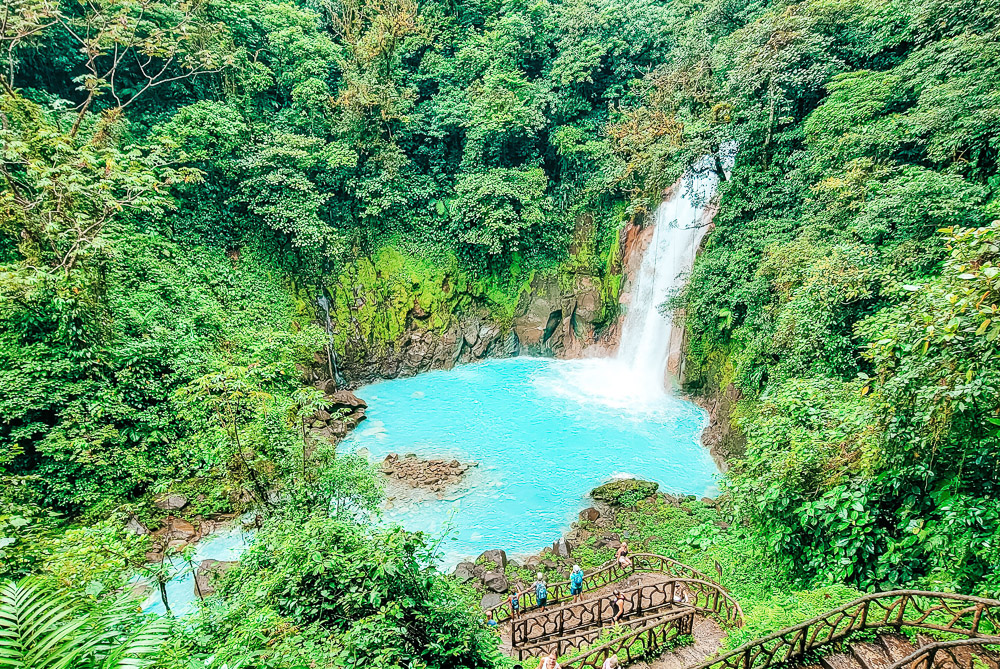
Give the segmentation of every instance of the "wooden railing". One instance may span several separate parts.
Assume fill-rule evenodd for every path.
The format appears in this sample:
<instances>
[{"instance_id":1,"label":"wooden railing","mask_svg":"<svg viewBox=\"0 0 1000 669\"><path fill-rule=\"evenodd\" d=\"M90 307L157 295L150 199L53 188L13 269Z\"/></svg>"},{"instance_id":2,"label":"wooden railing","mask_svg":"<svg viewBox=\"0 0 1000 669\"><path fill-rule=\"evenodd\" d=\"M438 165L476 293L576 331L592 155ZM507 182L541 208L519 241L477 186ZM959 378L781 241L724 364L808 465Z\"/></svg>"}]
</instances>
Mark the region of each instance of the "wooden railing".
<instances>
[{"instance_id":1,"label":"wooden railing","mask_svg":"<svg viewBox=\"0 0 1000 669\"><path fill-rule=\"evenodd\" d=\"M977 637L1000 633L1000 601L962 595L910 590L901 590L868 595L836 608L815 618L750 642L729 653L694 666L689 669L758 669L802 661L807 652L844 640L854 633L866 629L899 629L906 627L945 632L968 637Z\"/></svg>"},{"instance_id":2,"label":"wooden railing","mask_svg":"<svg viewBox=\"0 0 1000 669\"><path fill-rule=\"evenodd\" d=\"M1000 646L1000 637L993 636L991 637L979 637L946 641L941 641L924 645L908 656L892 665L889 669L932 669L936 658L946 655L951 661L951 667L962 667L965 663L957 656L956 651L961 648L973 648L978 647L981 651L990 652L982 647L987 645ZM991 665L996 666L998 660L993 656Z\"/></svg>"},{"instance_id":3,"label":"wooden railing","mask_svg":"<svg viewBox=\"0 0 1000 669\"><path fill-rule=\"evenodd\" d=\"M700 579L674 578L662 583L665 604L679 609L675 614L672 609L666 613L655 615L645 626L634 629L635 625L622 625L629 631L596 648L590 650L569 662L563 662L562 667L576 666L581 667L598 666L611 654L619 653L619 659L638 658L640 647L644 652L652 652L680 636L690 634L695 613L710 616L725 624L742 625L743 615L737 602L718 584ZM601 628L599 624L593 632L573 635L573 642L559 647L558 655L572 648L580 648L597 637ZM522 647L512 646L520 660L526 655L544 649L555 650L559 639L550 637L549 641ZM534 614L540 618L551 612Z\"/></svg>"},{"instance_id":4,"label":"wooden railing","mask_svg":"<svg viewBox=\"0 0 1000 669\"><path fill-rule=\"evenodd\" d=\"M671 616L667 616L596 647L592 648L577 656L561 662L562 669L596 669L602 666L605 660L612 655L617 655L620 665L624 666L666 650L683 636L692 634L693 616L690 612L680 612Z\"/></svg>"},{"instance_id":5,"label":"wooden railing","mask_svg":"<svg viewBox=\"0 0 1000 669\"><path fill-rule=\"evenodd\" d=\"M602 597L557 607L546 611L519 617L511 621L511 643L513 647L595 626L600 627L606 622L612 622L614 615L610 597ZM682 597L675 580L620 591L624 597L623 617L641 616L674 603L675 595L679 601Z\"/></svg>"},{"instance_id":6,"label":"wooden railing","mask_svg":"<svg viewBox=\"0 0 1000 669\"><path fill-rule=\"evenodd\" d=\"M649 636L648 630L654 627L659 630L655 638L663 640L671 640L690 633L693 627L695 612L688 607L681 610L670 609L647 616L621 621L616 628L623 631L619 639L640 632ZM572 635L548 639L514 649L519 660L529 657L540 657L554 651L559 657L573 650L580 650L593 643L605 628L595 627ZM594 649L591 654L599 649Z\"/></svg>"},{"instance_id":7,"label":"wooden railing","mask_svg":"<svg viewBox=\"0 0 1000 669\"><path fill-rule=\"evenodd\" d=\"M654 554L641 553L630 556L632 563L631 568L623 568L614 560L584 575L583 591L600 588L625 578L635 573L662 573L669 576L696 579L712 582L706 575L695 569L669 558ZM555 604L570 597L569 590L569 581L562 581L547 585L548 604ZM494 619L501 623L511 617L511 606L509 598L491 610ZM518 599L521 611L524 612L538 604L533 590L530 589L519 594Z\"/></svg>"}]
</instances>

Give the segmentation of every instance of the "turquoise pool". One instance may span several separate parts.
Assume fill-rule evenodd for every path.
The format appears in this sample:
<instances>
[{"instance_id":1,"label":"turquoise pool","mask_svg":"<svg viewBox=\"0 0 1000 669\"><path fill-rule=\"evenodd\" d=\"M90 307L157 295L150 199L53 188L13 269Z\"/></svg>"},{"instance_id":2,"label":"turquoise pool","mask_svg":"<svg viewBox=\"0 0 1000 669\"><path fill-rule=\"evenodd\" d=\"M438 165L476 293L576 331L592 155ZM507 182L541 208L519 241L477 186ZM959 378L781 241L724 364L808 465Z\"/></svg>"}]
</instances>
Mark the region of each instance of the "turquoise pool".
<instances>
[{"instance_id":1,"label":"turquoise pool","mask_svg":"<svg viewBox=\"0 0 1000 669\"><path fill-rule=\"evenodd\" d=\"M447 567L490 548L503 548L511 554L533 553L557 540L585 505L587 492L612 478L633 477L656 481L665 492L712 495L718 471L699 437L708 420L703 409L641 381L617 359L562 360L519 358L486 361L403 379L383 381L362 388L356 393L369 403L368 418L341 446L349 450L366 448L377 462L390 453L453 458L478 462L461 487L440 499L435 495L394 489L383 520L448 538L442 544L442 566Z\"/></svg>"}]
</instances>

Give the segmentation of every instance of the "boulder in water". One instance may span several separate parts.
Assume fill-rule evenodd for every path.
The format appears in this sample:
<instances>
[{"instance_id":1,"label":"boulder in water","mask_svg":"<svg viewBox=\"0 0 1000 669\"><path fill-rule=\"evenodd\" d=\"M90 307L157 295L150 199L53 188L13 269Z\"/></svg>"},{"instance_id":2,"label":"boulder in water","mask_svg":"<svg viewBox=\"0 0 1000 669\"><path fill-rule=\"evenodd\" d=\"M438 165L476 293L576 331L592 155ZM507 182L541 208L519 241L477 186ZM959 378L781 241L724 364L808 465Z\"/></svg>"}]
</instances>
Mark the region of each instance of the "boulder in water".
<instances>
[{"instance_id":1,"label":"boulder in water","mask_svg":"<svg viewBox=\"0 0 1000 669\"><path fill-rule=\"evenodd\" d=\"M346 390L339 390L327 395L327 399L330 409L343 408L367 408L367 403L363 400L359 398L350 391Z\"/></svg>"},{"instance_id":2,"label":"boulder in water","mask_svg":"<svg viewBox=\"0 0 1000 669\"><path fill-rule=\"evenodd\" d=\"M580 512L579 517L580 521L585 522L594 522L599 519L601 514L595 507L589 507Z\"/></svg>"},{"instance_id":3,"label":"boulder in water","mask_svg":"<svg viewBox=\"0 0 1000 669\"><path fill-rule=\"evenodd\" d=\"M193 541L197 536L198 532L193 524L185 520L178 518L172 517L168 519L167 529L167 536L172 539L177 539L187 541Z\"/></svg>"},{"instance_id":4,"label":"boulder in water","mask_svg":"<svg viewBox=\"0 0 1000 669\"><path fill-rule=\"evenodd\" d=\"M591 497L613 506L633 507L640 501L655 495L658 489L658 483L634 479L623 479L609 482L598 487L591 491Z\"/></svg>"},{"instance_id":5,"label":"boulder in water","mask_svg":"<svg viewBox=\"0 0 1000 669\"><path fill-rule=\"evenodd\" d=\"M188 540L180 539L173 539L168 542L166 546L166 550L172 552L178 552L186 548L189 544Z\"/></svg>"}]
</instances>

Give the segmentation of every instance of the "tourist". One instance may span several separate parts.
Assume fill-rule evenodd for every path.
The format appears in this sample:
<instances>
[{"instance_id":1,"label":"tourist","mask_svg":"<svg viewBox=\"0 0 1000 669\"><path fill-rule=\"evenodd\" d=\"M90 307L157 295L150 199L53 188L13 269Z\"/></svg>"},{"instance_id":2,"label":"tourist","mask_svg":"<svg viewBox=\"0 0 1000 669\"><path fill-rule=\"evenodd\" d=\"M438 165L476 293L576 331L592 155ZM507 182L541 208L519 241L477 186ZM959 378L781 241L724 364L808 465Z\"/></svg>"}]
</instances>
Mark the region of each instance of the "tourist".
<instances>
[{"instance_id":1,"label":"tourist","mask_svg":"<svg viewBox=\"0 0 1000 669\"><path fill-rule=\"evenodd\" d=\"M630 549L627 544L623 539L617 551L616 556L619 566L624 569L628 569L632 567L632 561L628 554Z\"/></svg>"},{"instance_id":2,"label":"tourist","mask_svg":"<svg viewBox=\"0 0 1000 669\"><path fill-rule=\"evenodd\" d=\"M520 597L523 593L523 591L517 591L516 589L510 593L511 617L512 619L516 619L519 614L520 603L519 601Z\"/></svg>"},{"instance_id":3,"label":"tourist","mask_svg":"<svg viewBox=\"0 0 1000 669\"><path fill-rule=\"evenodd\" d=\"M612 619L616 625L622 616L623 616L625 607L625 595L618 590L614 590L610 598L611 602L613 616Z\"/></svg>"},{"instance_id":4,"label":"tourist","mask_svg":"<svg viewBox=\"0 0 1000 669\"><path fill-rule=\"evenodd\" d=\"M570 594L572 595L574 603L582 600L583 583L584 575L582 568L578 565L574 565L570 578Z\"/></svg>"},{"instance_id":5,"label":"tourist","mask_svg":"<svg viewBox=\"0 0 1000 669\"><path fill-rule=\"evenodd\" d=\"M557 661L557 657L555 652L553 651L546 657L542 661L539 666L539 669L561 669Z\"/></svg>"},{"instance_id":6,"label":"tourist","mask_svg":"<svg viewBox=\"0 0 1000 669\"><path fill-rule=\"evenodd\" d=\"M605 659L602 665L602 669L617 669L620 665L619 660L616 654L614 654Z\"/></svg>"},{"instance_id":7,"label":"tourist","mask_svg":"<svg viewBox=\"0 0 1000 669\"><path fill-rule=\"evenodd\" d=\"M492 628L498 627L498 623L494 618L492 610L491 611L487 611L486 616L486 626Z\"/></svg>"},{"instance_id":8,"label":"tourist","mask_svg":"<svg viewBox=\"0 0 1000 669\"><path fill-rule=\"evenodd\" d=\"M544 611L547 603L547 586L542 573L538 572L536 575L536 580L532 587L534 588L536 596L537 605L540 610Z\"/></svg>"}]
</instances>

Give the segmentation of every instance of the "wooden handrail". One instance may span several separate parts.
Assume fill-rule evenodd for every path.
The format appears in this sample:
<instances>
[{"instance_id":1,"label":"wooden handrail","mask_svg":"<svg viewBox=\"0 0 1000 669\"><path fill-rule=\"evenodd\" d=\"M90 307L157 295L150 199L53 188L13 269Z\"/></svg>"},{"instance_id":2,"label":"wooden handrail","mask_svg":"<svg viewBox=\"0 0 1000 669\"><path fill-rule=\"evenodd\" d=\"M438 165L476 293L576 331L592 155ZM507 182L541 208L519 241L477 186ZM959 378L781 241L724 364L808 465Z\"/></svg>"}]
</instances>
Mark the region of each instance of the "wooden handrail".
<instances>
[{"instance_id":1,"label":"wooden handrail","mask_svg":"<svg viewBox=\"0 0 1000 669\"><path fill-rule=\"evenodd\" d=\"M668 557L650 553L638 553L629 556L632 562L632 568L622 568L615 559L584 575L583 591L593 590L611 584L635 573L665 573L672 576L693 578L709 582L715 582L701 572ZM549 603L556 603L569 596L569 580L547 584L548 599ZM495 621L502 622L513 616L509 598L491 609ZM534 593L530 588L518 595L521 612L538 604Z\"/></svg>"},{"instance_id":2,"label":"wooden handrail","mask_svg":"<svg viewBox=\"0 0 1000 669\"><path fill-rule=\"evenodd\" d=\"M640 615L646 610L681 606L704 615L712 616L724 623L732 623L738 625L742 624L742 611L738 604L725 589L713 582L700 579L671 578L657 583L624 590L627 611ZM515 648L544 638L549 639L563 634L565 630L573 631L584 628L599 627L611 620L610 603L602 597L526 615L512 621L510 632L511 646Z\"/></svg>"},{"instance_id":3,"label":"wooden handrail","mask_svg":"<svg viewBox=\"0 0 1000 669\"><path fill-rule=\"evenodd\" d=\"M726 590L716 583L700 579L674 578L664 582L672 588L681 584L693 598L683 605L677 616L668 616L642 628L615 638L567 663L563 663L563 667L596 667L611 654L623 655L626 662L639 657L635 650L636 644L643 642L643 654L657 648L678 637L690 633L693 625L693 614L698 613L739 625L743 622L742 609ZM539 647L543 644L535 644L531 647L522 649L515 648L521 660L528 649ZM688 621L682 624L671 621L683 619ZM555 640L550 639L548 645L552 646Z\"/></svg>"},{"instance_id":4,"label":"wooden handrail","mask_svg":"<svg viewBox=\"0 0 1000 669\"><path fill-rule=\"evenodd\" d=\"M889 669L929 669L933 666L935 654L942 651L950 653L951 649L959 647L970 647L990 645L1000 646L1000 637L978 637L930 643L922 646L908 656L893 664ZM962 665L953 657L955 667Z\"/></svg>"},{"instance_id":5,"label":"wooden handrail","mask_svg":"<svg viewBox=\"0 0 1000 669\"><path fill-rule=\"evenodd\" d=\"M811 619L749 642L728 653L693 666L688 669L763 669L775 665L802 660L807 652L843 640L855 632L865 629L900 628L907 627L946 632L977 638L984 624L994 632L1000 631L1000 601L965 595L914 590L898 590L866 595Z\"/></svg>"},{"instance_id":6,"label":"wooden handrail","mask_svg":"<svg viewBox=\"0 0 1000 669\"><path fill-rule=\"evenodd\" d=\"M664 648L666 644L682 636L691 634L693 627L693 616L684 611L682 615L668 617L657 621L591 649L562 663L563 669L582 669L587 668L596 669L602 666L604 661L612 655L617 655L621 663L625 665L647 656L651 653Z\"/></svg>"},{"instance_id":7,"label":"wooden handrail","mask_svg":"<svg viewBox=\"0 0 1000 669\"><path fill-rule=\"evenodd\" d=\"M612 614L607 611L612 607L605 596L555 607L543 612L530 613L512 620L510 633L511 645L517 647L530 642L586 627L599 626L612 619ZM620 591L625 600L626 609L630 609L633 613L648 609L660 608L674 605L674 580L669 580L651 585L640 586Z\"/></svg>"},{"instance_id":8,"label":"wooden handrail","mask_svg":"<svg viewBox=\"0 0 1000 669\"><path fill-rule=\"evenodd\" d=\"M540 655L555 651L558 656L562 656L572 648L579 648L601 632L604 627L596 627L572 635L537 641L529 645L513 648L517 653L519 659L535 654ZM693 618L695 611L689 607L680 610L674 609L663 611L644 617L620 621L619 626L633 631L647 628L651 626L662 625L675 621L686 629L691 627L692 621L686 619Z\"/></svg>"}]
</instances>

